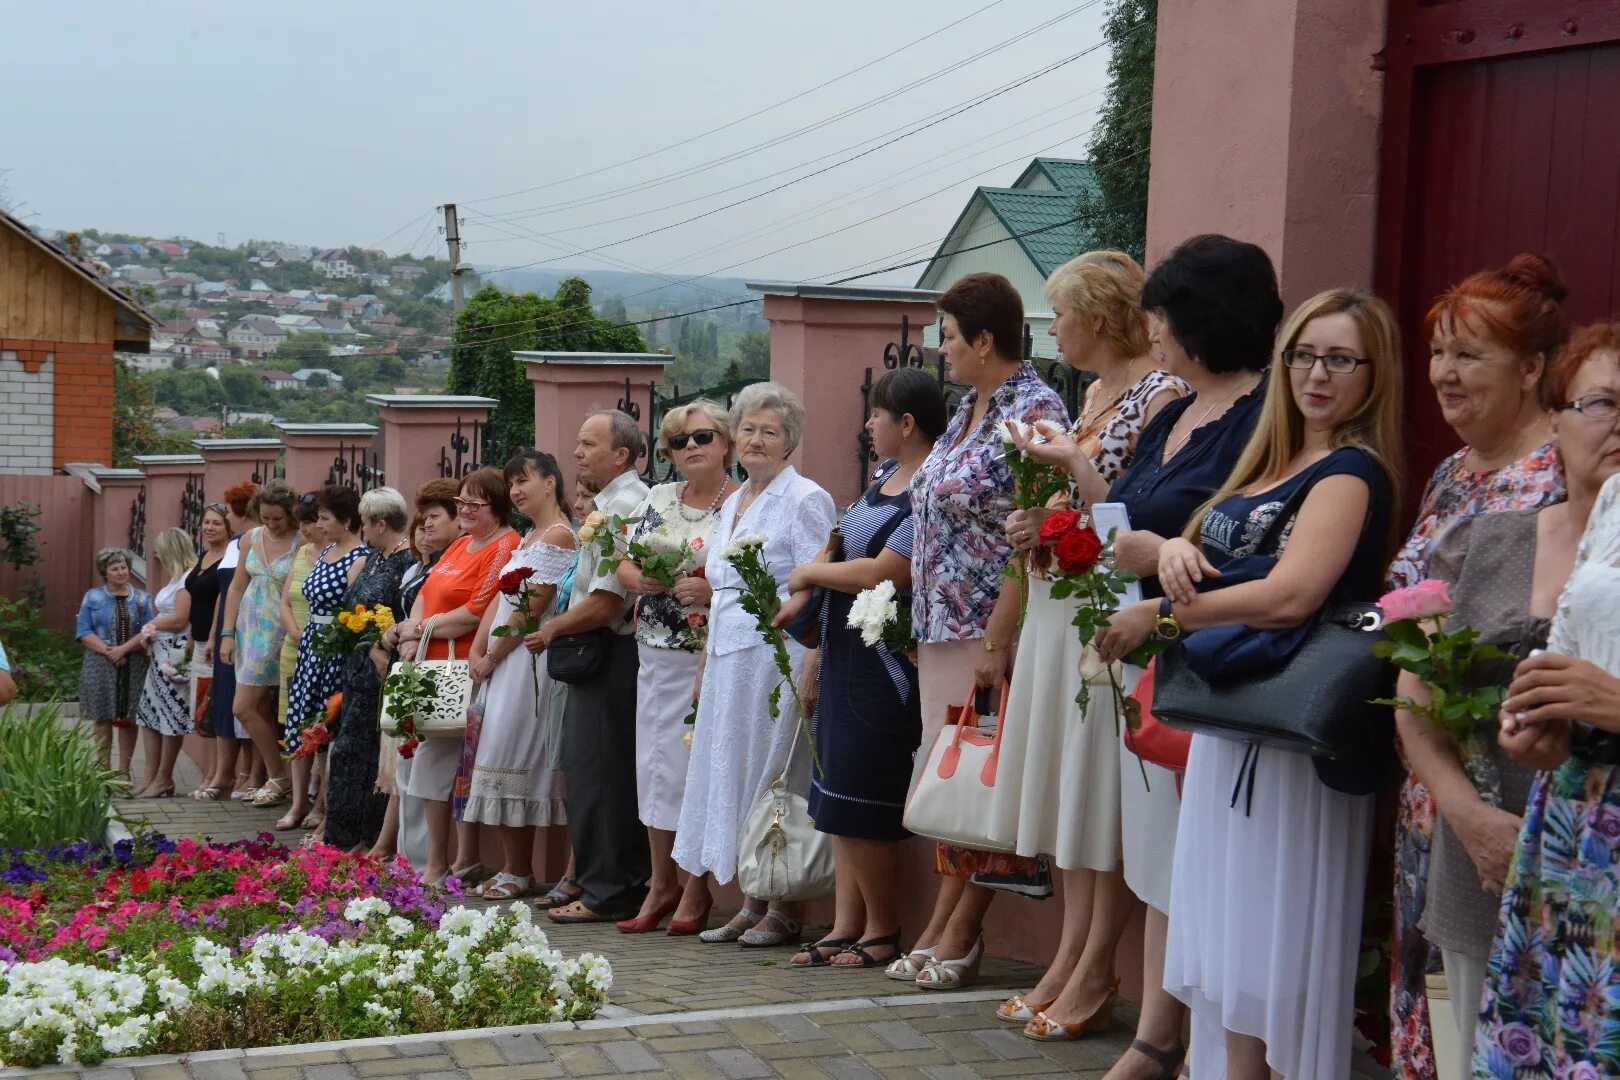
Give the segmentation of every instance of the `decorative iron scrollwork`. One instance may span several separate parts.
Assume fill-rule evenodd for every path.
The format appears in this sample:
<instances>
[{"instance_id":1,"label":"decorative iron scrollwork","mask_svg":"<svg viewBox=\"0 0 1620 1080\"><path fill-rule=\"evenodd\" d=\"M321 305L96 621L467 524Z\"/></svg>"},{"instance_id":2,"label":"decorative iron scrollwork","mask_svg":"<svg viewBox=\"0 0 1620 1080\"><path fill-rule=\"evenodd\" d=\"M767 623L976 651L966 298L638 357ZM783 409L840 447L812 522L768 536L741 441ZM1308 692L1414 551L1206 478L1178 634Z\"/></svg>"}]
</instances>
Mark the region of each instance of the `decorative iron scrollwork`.
<instances>
[{"instance_id":1,"label":"decorative iron scrollwork","mask_svg":"<svg viewBox=\"0 0 1620 1080\"><path fill-rule=\"evenodd\" d=\"M139 557L145 558L145 542L147 515L147 487L143 484L131 504L128 543L129 549Z\"/></svg>"},{"instance_id":2,"label":"decorative iron scrollwork","mask_svg":"<svg viewBox=\"0 0 1620 1080\"><path fill-rule=\"evenodd\" d=\"M327 484L350 487L362 494L382 485L384 476L377 454L358 444L340 443L328 473Z\"/></svg>"},{"instance_id":3,"label":"decorative iron scrollwork","mask_svg":"<svg viewBox=\"0 0 1620 1080\"><path fill-rule=\"evenodd\" d=\"M181 498L181 513L180 526L189 536L196 537L200 530L201 521L206 502L203 475L199 473L188 474Z\"/></svg>"}]
</instances>

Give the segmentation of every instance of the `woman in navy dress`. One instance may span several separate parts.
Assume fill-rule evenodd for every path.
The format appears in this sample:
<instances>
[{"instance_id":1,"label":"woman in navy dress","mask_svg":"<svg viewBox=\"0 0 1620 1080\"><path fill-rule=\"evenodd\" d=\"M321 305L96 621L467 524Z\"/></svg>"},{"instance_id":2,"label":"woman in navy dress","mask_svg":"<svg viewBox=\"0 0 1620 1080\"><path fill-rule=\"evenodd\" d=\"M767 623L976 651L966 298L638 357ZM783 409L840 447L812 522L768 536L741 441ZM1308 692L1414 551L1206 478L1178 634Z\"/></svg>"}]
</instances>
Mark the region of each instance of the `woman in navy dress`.
<instances>
[{"instance_id":1,"label":"woman in navy dress","mask_svg":"<svg viewBox=\"0 0 1620 1080\"><path fill-rule=\"evenodd\" d=\"M817 829L833 836L837 884L835 924L821 941L804 947L792 962L799 966L882 966L898 957L898 915L895 902L896 844L908 835L900 822L922 727L916 669L906 650L864 644L860 631L847 625L856 594L887 580L895 586L898 610L909 612L913 525L909 483L947 423L946 404L937 380L919 369L905 368L886 374L873 389L868 432L882 462L869 489L841 520L841 544L833 542L822 558L793 570L788 589L797 598L819 588L820 635L819 676L808 668L804 682L817 687L812 731L820 771L812 777L808 809Z\"/></svg>"}]
</instances>

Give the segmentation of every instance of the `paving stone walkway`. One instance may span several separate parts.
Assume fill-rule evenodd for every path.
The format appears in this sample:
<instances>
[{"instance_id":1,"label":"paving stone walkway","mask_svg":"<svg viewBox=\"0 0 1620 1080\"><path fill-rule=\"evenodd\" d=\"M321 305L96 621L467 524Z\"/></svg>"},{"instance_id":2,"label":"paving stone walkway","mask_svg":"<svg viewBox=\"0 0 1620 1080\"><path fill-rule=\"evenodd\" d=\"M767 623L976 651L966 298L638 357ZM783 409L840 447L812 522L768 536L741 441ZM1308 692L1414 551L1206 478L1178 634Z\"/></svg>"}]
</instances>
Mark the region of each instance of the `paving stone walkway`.
<instances>
[{"instance_id":1,"label":"paving stone walkway","mask_svg":"<svg viewBox=\"0 0 1620 1080\"><path fill-rule=\"evenodd\" d=\"M89 1071L39 1070L37 1076L81 1075L97 1080L349 1080L382 1076L427 1080L515 1080L628 1074L696 1078L925 1078L929 1080L1009 1076L1100 1077L1126 1047L1135 1016L1122 1007L1111 1030L1074 1044L1036 1044L994 1018L994 1008L1006 995L1033 985L1039 971L1025 964L989 958L980 984L957 994L927 994L873 971L797 970L788 965L791 949L747 950L660 935L621 935L610 925L546 926L555 946L570 954L588 950L607 956L615 968L611 1004L596 1020L581 1023L427 1035L356 1043L214 1052L186 1058L123 1062ZM226 802L202 803L184 797L120 803L125 816L173 836L235 838L268 829L279 813ZM176 778L182 793L196 786L195 768L183 758Z\"/></svg>"}]
</instances>

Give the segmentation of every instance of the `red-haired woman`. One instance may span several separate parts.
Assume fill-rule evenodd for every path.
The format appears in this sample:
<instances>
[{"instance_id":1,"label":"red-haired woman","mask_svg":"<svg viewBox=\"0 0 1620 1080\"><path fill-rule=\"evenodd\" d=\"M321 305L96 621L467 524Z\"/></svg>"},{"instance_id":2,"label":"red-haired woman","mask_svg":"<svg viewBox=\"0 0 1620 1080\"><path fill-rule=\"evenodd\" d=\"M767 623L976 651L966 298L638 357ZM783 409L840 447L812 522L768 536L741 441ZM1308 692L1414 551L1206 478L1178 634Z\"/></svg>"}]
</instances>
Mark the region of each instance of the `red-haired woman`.
<instances>
[{"instance_id":1,"label":"red-haired woman","mask_svg":"<svg viewBox=\"0 0 1620 1080\"><path fill-rule=\"evenodd\" d=\"M1453 524L1480 514L1540 507L1564 499L1563 467L1537 394L1539 382L1567 333L1561 304L1567 292L1554 266L1542 256L1521 254L1503 268L1475 273L1440 296L1425 317L1425 332L1430 345L1430 377L1446 422L1466 445L1439 465L1425 490L1416 525L1390 567L1389 585L1401 588L1426 578L1434 547ZM1436 810L1431 796L1414 777L1402 789L1397 827L1391 1008L1394 1069L1403 1080L1428 1080L1436 1076L1424 985L1431 948L1420 929ZM1498 809L1479 825L1491 843L1511 853L1518 831L1518 817Z\"/></svg>"}]
</instances>

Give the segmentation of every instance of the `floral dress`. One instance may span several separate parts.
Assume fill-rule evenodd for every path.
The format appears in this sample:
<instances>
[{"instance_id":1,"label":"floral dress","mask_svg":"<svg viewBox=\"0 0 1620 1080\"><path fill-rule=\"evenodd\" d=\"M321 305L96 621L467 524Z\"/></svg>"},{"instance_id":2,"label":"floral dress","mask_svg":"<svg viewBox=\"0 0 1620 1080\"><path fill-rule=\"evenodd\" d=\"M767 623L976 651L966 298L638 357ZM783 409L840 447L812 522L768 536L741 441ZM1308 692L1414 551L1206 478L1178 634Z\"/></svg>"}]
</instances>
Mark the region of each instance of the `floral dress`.
<instances>
[{"instance_id":1,"label":"floral dress","mask_svg":"<svg viewBox=\"0 0 1620 1080\"><path fill-rule=\"evenodd\" d=\"M189 676L185 674L188 651L185 632L158 631L152 641L152 656L143 685L135 719L137 726L153 730L162 735L183 736L195 729L188 706ZM184 578L175 578L156 594L154 604L157 617L173 615L177 596L184 587Z\"/></svg>"},{"instance_id":2,"label":"floral dress","mask_svg":"<svg viewBox=\"0 0 1620 1080\"><path fill-rule=\"evenodd\" d=\"M1473 1075L1479 1080L1520 1080L1531 1077L1589 1080L1620 1075L1620 814L1620 760L1611 737L1605 733L1592 740L1577 735L1573 755L1559 768L1539 775L1533 786L1502 900L1473 1050ZM1620 676L1620 478L1610 477L1595 505L1555 617L1547 651L1586 660Z\"/></svg>"},{"instance_id":3,"label":"floral dress","mask_svg":"<svg viewBox=\"0 0 1620 1080\"><path fill-rule=\"evenodd\" d=\"M265 558L264 531L261 526L249 533L248 552L242 564L249 580L240 600L235 626L236 636L235 656L236 678L238 684L267 687L279 684L279 660L285 631L281 624L279 610L282 589L290 571L297 545L296 541L273 563Z\"/></svg>"},{"instance_id":4,"label":"floral dress","mask_svg":"<svg viewBox=\"0 0 1620 1080\"><path fill-rule=\"evenodd\" d=\"M312 651L314 638L331 622L348 588L347 572L356 560L365 556L368 549L360 544L329 564L324 559L334 546L328 545L316 560L302 587L302 593L309 606L309 616L300 639L297 666L289 688L288 707L283 740L285 751L291 756L298 748L302 731L316 715L324 715L328 698L340 689L343 662L337 658L317 658Z\"/></svg>"},{"instance_id":5,"label":"floral dress","mask_svg":"<svg viewBox=\"0 0 1620 1080\"><path fill-rule=\"evenodd\" d=\"M1392 1068L1398 1080L1433 1080L1436 1075L1425 982L1432 950L1420 930L1436 814L1432 796L1411 776L1401 788L1395 829L1393 932L1389 978ZM1547 443L1522 459L1490 472L1469 471L1466 446L1438 465L1426 488L1415 526L1391 565L1387 582L1391 589L1406 587L1428 577L1428 561L1441 536L1456 522L1482 514L1543 507L1563 500L1565 488L1562 462L1555 447ZM1381 927L1368 926L1375 940L1389 940ZM1374 1003L1365 987L1359 1004L1370 1010Z\"/></svg>"}]
</instances>

